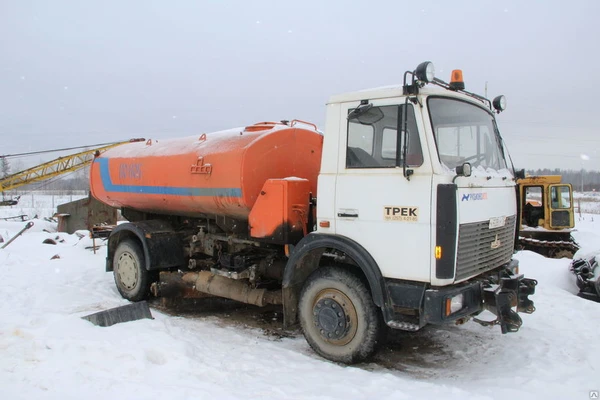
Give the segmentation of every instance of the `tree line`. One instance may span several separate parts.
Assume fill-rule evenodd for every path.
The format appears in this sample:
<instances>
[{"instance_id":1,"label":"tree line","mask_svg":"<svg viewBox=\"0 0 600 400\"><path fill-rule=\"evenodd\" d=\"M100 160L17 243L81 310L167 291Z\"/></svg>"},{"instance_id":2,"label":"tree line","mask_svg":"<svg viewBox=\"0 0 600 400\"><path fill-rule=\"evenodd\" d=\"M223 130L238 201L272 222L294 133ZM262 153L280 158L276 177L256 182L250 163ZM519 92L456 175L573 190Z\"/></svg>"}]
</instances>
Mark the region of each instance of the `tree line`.
<instances>
[{"instance_id":1,"label":"tree line","mask_svg":"<svg viewBox=\"0 0 600 400\"><path fill-rule=\"evenodd\" d=\"M600 171L576 170L565 170L557 168L553 169L543 168L545 169L526 170L526 173L530 175L562 175L562 183L570 183L573 187L574 191L581 191L583 186L583 192L592 191L600 191Z\"/></svg>"}]
</instances>

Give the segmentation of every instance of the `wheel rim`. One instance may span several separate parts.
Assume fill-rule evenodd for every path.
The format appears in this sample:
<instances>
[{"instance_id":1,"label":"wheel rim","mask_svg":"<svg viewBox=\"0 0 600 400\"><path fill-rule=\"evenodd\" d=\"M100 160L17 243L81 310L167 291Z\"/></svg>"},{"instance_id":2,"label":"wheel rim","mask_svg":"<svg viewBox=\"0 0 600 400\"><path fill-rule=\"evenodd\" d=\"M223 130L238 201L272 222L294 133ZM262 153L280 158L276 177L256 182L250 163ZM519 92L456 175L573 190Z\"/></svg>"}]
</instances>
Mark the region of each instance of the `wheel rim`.
<instances>
[{"instance_id":1,"label":"wheel rim","mask_svg":"<svg viewBox=\"0 0 600 400\"><path fill-rule=\"evenodd\" d=\"M127 290L131 290L135 288L137 284L138 280L138 272L137 263L133 255L127 252L125 252L119 256L117 264L117 274L119 278L119 282L122 287Z\"/></svg>"},{"instance_id":2,"label":"wheel rim","mask_svg":"<svg viewBox=\"0 0 600 400\"><path fill-rule=\"evenodd\" d=\"M353 303L345 294L338 290L334 289L325 289L318 293L313 302L313 322L322 339L331 344L342 346L347 344L356 336L358 318L356 310Z\"/></svg>"}]
</instances>

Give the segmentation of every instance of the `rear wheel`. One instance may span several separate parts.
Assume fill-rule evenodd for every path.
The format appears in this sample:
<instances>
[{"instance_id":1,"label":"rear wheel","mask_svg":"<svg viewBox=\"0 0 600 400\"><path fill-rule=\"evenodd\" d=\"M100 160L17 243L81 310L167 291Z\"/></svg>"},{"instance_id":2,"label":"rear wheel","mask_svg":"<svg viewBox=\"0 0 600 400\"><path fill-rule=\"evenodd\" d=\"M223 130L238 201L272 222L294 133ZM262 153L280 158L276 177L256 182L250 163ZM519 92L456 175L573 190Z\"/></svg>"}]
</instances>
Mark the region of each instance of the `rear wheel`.
<instances>
[{"instance_id":1,"label":"rear wheel","mask_svg":"<svg viewBox=\"0 0 600 400\"><path fill-rule=\"evenodd\" d=\"M384 329L380 311L373 302L367 286L356 276L347 270L337 267L324 267L313 272L304 285L300 296L299 307L300 321L305 338L313 349L320 355L332 361L349 364L362 361L370 357L376 350L381 341Z\"/></svg>"},{"instance_id":2,"label":"rear wheel","mask_svg":"<svg viewBox=\"0 0 600 400\"><path fill-rule=\"evenodd\" d=\"M117 288L123 298L133 301L138 301L148 298L152 274L146 269L144 255L140 245L136 242L132 240L124 240L118 245L113 258L114 277Z\"/></svg>"}]
</instances>

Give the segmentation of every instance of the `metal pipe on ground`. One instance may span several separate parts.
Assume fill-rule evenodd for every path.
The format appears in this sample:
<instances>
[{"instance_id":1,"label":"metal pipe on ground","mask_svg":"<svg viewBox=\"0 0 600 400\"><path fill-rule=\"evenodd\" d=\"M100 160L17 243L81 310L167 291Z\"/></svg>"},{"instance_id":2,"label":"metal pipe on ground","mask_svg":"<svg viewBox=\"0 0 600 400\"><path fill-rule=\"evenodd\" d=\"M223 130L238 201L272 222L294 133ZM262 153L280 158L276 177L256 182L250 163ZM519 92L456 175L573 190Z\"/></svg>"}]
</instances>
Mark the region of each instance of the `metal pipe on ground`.
<instances>
[{"instance_id":1,"label":"metal pipe on ground","mask_svg":"<svg viewBox=\"0 0 600 400\"><path fill-rule=\"evenodd\" d=\"M34 224L33 222L28 222L24 228L20 231L12 238L1 247L0 248L0 249L4 249L5 248L9 245L17 238L21 235L27 230L31 228Z\"/></svg>"}]
</instances>

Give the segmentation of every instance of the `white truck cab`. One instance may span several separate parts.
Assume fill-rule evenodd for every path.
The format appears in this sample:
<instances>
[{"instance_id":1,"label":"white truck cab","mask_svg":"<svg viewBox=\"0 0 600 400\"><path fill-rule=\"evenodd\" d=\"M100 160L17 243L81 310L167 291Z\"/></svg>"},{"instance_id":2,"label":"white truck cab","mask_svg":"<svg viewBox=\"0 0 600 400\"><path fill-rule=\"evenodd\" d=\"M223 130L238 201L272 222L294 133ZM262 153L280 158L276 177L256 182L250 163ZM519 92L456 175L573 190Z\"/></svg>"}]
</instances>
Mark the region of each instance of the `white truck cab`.
<instances>
[{"instance_id":1,"label":"white truck cab","mask_svg":"<svg viewBox=\"0 0 600 400\"><path fill-rule=\"evenodd\" d=\"M499 324L503 333L517 331L522 322L516 311L530 313L536 310L527 296L534 293L537 282L518 274L518 261L513 259L517 217L516 174L508 164L506 151L494 117L505 108L503 95L492 101L464 90L461 71L453 71L453 80L448 83L433 77L433 65L427 62L406 73L403 86L381 88L333 96L328 104L316 212L316 229L298 244L288 263L287 271L305 277L312 272L306 281L284 276L284 304L295 304L294 281L305 284L299 296L298 314L307 340L318 353L333 360L348 362L364 358L375 341L367 332L376 330L377 318L369 314L370 308L348 294L358 282L334 289L337 280L344 281L343 269L349 269L368 284L368 294L388 327L415 331L427 324L462 323L487 309L498 317L493 321L476 321L486 325ZM285 307L287 320L294 320L295 310ZM354 319L364 329L348 330ZM324 266L336 272L328 275L319 271ZM320 292L311 288L315 281L321 283ZM346 307L347 302L354 303L353 310Z\"/></svg>"},{"instance_id":2,"label":"white truck cab","mask_svg":"<svg viewBox=\"0 0 600 400\"><path fill-rule=\"evenodd\" d=\"M329 228L318 227L318 232L342 235L361 243L376 261L384 277L424 282L442 286L463 281L506 262L512 255L516 217L515 180L507 165L492 111L478 100L458 92L424 88L406 104L402 87L357 92L333 97L328 105L327 123L319 185L318 221L329 221ZM461 248L456 240L444 245L438 242L436 228L441 225L439 212L450 206L456 207ZM436 249L440 245L442 259L457 254L465 260L491 253L486 263L473 266L461 264L449 271L436 271ZM398 128L406 106L408 141L406 163L410 175L406 177L401 164L396 163ZM469 224L490 224L496 224L492 238L495 248L477 238L460 237L460 228ZM471 176L457 176L455 169L466 163L471 165ZM370 104L369 110L353 119L347 117L362 104ZM456 186L451 198L441 197L437 188Z\"/></svg>"}]
</instances>

